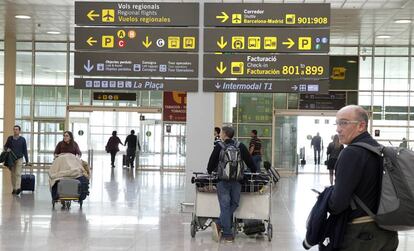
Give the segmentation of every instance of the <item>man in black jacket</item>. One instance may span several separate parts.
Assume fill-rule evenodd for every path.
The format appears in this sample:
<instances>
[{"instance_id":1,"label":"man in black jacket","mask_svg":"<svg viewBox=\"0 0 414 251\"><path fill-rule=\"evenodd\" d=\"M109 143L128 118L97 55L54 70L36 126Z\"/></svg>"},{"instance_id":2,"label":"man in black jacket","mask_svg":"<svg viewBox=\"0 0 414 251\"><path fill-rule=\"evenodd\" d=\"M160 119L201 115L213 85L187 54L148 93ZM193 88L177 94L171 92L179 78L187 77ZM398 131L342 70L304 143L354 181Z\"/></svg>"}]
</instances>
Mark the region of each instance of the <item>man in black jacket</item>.
<instances>
[{"instance_id":1,"label":"man in black jacket","mask_svg":"<svg viewBox=\"0 0 414 251\"><path fill-rule=\"evenodd\" d=\"M134 168L134 163L136 152L137 146L139 151L141 150L141 147L138 140L137 135L135 135L135 131L133 130L131 130L131 134L126 137L124 145L127 146L127 166L129 166L132 168Z\"/></svg>"},{"instance_id":2,"label":"man in black jacket","mask_svg":"<svg viewBox=\"0 0 414 251\"><path fill-rule=\"evenodd\" d=\"M219 241L221 237L221 230L223 230L222 237L227 242L233 242L234 238L232 230L232 219L234 211L236 210L239 204L241 192L241 185L238 181L228 180L230 181L223 180L219 180L217 184L217 191L220 208L220 219L216 222L212 222L213 236L213 240ZM207 170L209 174L217 170L220 154L222 148L221 144L216 144L210 157ZM252 160L248 150L244 144L240 143L239 147L242 160L243 160L250 169L251 172L257 172L256 167ZM235 144L235 140L233 140L234 133L234 129L230 127L223 127L221 133L221 137L225 144Z\"/></svg>"},{"instance_id":3,"label":"man in black jacket","mask_svg":"<svg viewBox=\"0 0 414 251\"><path fill-rule=\"evenodd\" d=\"M368 207L372 212L376 213L378 208L381 188L382 164L380 157L369 151L360 147L351 145L353 143L360 142L364 142L374 146L379 146L378 142L367 132L368 120L367 112L361 106L350 105L339 110L336 116L336 122L339 139L341 144L350 145L341 152L336 164L336 182L329 200L329 211L333 214L340 214L350 209L350 204L355 193ZM398 246L398 236L397 232L385 230L378 227L372 218L367 215L360 207L350 212L349 219L345 232L344 240L341 246L340 250L344 251L359 250L395 250Z\"/></svg>"}]
</instances>

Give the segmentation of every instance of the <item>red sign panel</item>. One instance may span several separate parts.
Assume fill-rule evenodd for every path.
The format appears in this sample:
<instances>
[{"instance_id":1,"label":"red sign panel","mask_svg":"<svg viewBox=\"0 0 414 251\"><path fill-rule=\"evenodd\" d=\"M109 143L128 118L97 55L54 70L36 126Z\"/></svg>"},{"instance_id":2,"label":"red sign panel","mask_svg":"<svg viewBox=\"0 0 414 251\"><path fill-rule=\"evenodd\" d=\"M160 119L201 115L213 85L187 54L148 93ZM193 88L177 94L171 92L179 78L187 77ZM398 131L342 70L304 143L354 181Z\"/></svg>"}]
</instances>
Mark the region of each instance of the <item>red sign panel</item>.
<instances>
[{"instance_id":1,"label":"red sign panel","mask_svg":"<svg viewBox=\"0 0 414 251\"><path fill-rule=\"evenodd\" d=\"M163 100L164 105L163 106L163 119L164 121L185 122L186 120L186 114L187 96L186 92L164 92Z\"/></svg>"}]
</instances>

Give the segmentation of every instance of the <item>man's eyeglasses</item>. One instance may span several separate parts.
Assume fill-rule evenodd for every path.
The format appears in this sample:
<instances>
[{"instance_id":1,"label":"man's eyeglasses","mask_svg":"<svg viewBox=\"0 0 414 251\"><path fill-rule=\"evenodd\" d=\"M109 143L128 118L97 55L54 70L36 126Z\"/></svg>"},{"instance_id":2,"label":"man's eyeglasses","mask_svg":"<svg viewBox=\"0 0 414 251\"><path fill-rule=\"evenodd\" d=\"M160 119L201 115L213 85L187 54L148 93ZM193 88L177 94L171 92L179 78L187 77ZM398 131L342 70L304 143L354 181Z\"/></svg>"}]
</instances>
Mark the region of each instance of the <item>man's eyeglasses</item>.
<instances>
[{"instance_id":1,"label":"man's eyeglasses","mask_svg":"<svg viewBox=\"0 0 414 251\"><path fill-rule=\"evenodd\" d=\"M335 121L337 122L333 125L341 126L339 127L344 127L350 124L356 124L360 122L361 121L353 121L345 120L341 120L339 121Z\"/></svg>"}]
</instances>

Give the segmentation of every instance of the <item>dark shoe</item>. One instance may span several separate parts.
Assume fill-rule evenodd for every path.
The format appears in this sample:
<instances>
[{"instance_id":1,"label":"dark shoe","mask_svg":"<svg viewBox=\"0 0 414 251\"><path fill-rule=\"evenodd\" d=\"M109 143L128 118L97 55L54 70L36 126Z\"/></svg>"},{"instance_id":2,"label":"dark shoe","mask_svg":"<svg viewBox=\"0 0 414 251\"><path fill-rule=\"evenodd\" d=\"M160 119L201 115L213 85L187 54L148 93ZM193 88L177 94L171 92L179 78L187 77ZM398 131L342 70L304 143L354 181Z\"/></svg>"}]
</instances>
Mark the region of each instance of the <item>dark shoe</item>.
<instances>
[{"instance_id":1,"label":"dark shoe","mask_svg":"<svg viewBox=\"0 0 414 251\"><path fill-rule=\"evenodd\" d=\"M234 241L234 237L223 237L224 242L229 243L233 243Z\"/></svg>"},{"instance_id":2,"label":"dark shoe","mask_svg":"<svg viewBox=\"0 0 414 251\"><path fill-rule=\"evenodd\" d=\"M14 188L12 192L13 195L16 194L16 190Z\"/></svg>"},{"instance_id":3,"label":"dark shoe","mask_svg":"<svg viewBox=\"0 0 414 251\"><path fill-rule=\"evenodd\" d=\"M221 228L218 224L213 221L211 224L212 230L212 239L217 242L219 242L221 238Z\"/></svg>"},{"instance_id":4,"label":"dark shoe","mask_svg":"<svg viewBox=\"0 0 414 251\"><path fill-rule=\"evenodd\" d=\"M22 190L21 189L17 189L15 193L17 195L19 195L20 194Z\"/></svg>"},{"instance_id":5,"label":"dark shoe","mask_svg":"<svg viewBox=\"0 0 414 251\"><path fill-rule=\"evenodd\" d=\"M111 168L115 168L115 167L112 163Z\"/></svg>"}]
</instances>

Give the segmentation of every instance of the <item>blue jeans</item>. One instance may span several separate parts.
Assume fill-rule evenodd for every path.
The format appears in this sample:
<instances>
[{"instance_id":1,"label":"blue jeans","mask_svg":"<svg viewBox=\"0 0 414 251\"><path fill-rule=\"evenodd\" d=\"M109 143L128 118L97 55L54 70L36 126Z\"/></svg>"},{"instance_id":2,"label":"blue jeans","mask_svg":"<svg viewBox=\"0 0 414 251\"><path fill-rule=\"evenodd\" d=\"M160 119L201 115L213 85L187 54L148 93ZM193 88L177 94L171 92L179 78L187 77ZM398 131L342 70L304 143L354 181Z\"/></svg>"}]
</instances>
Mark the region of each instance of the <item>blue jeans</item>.
<instances>
[{"instance_id":1,"label":"blue jeans","mask_svg":"<svg viewBox=\"0 0 414 251\"><path fill-rule=\"evenodd\" d=\"M217 185L217 190L218 198L220 206L220 217L217 222L223 230L223 237L233 237L232 226L233 218L233 214L239 205L241 190L241 184L237 181L219 181Z\"/></svg>"},{"instance_id":2,"label":"blue jeans","mask_svg":"<svg viewBox=\"0 0 414 251\"><path fill-rule=\"evenodd\" d=\"M257 172L260 173L260 171L262 159L261 155L254 155L253 154L252 159L257 169Z\"/></svg>"}]
</instances>

